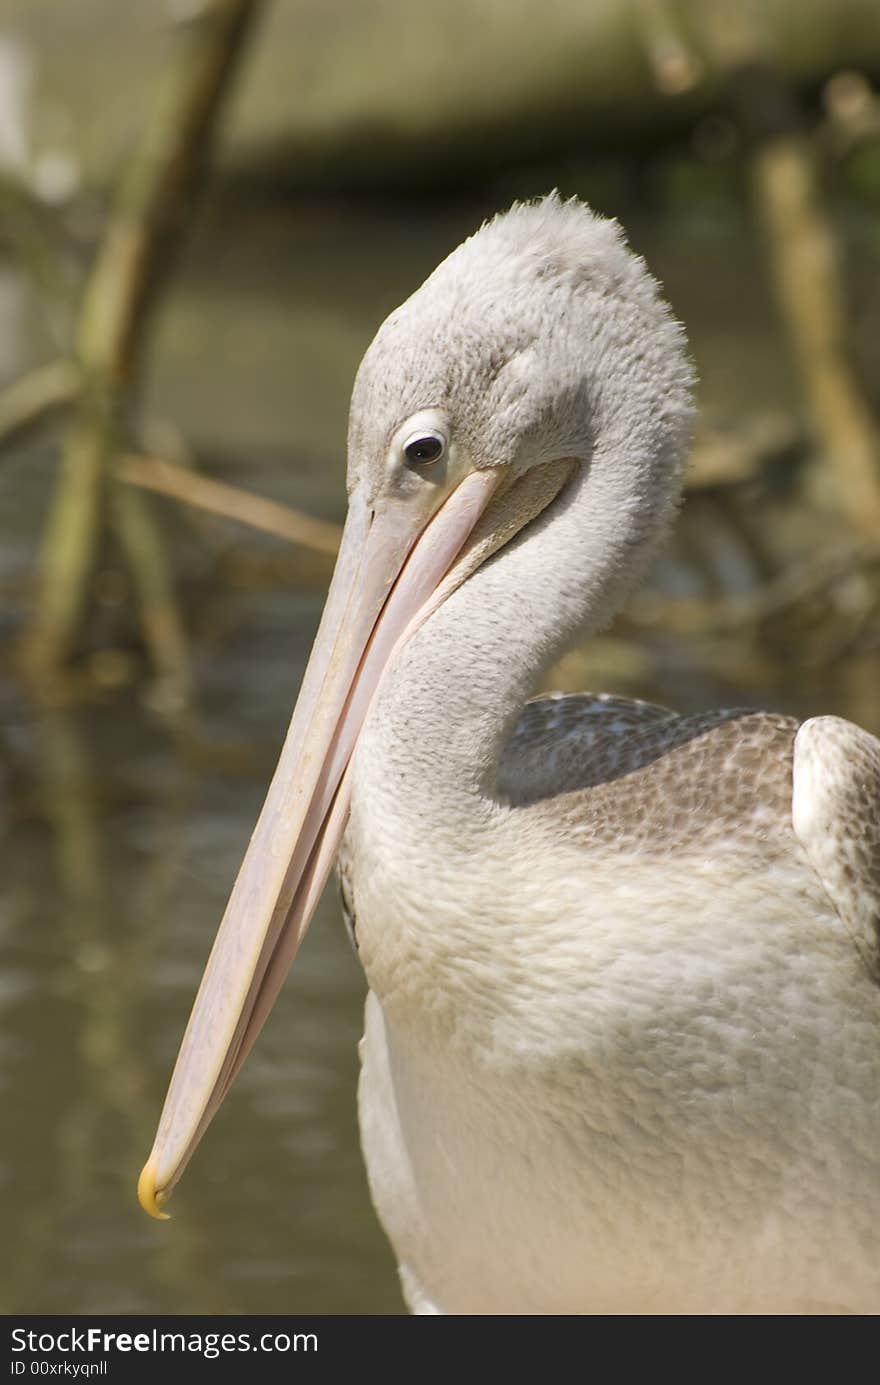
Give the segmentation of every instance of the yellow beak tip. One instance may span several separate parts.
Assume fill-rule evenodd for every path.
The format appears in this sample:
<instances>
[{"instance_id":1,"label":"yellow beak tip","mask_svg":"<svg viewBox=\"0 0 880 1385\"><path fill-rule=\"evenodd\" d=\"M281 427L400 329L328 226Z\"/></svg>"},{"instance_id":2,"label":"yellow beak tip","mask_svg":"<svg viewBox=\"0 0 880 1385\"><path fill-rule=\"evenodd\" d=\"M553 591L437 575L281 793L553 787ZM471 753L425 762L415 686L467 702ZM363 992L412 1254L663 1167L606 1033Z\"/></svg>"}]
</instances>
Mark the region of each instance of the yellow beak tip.
<instances>
[{"instance_id":1,"label":"yellow beak tip","mask_svg":"<svg viewBox=\"0 0 880 1385\"><path fill-rule=\"evenodd\" d=\"M162 1191L157 1191L155 1181L155 1167L153 1161L149 1160L141 1172L138 1183L138 1199L143 1210L152 1217L159 1220L170 1220L169 1214L162 1210L162 1205L167 1199L168 1194Z\"/></svg>"}]
</instances>

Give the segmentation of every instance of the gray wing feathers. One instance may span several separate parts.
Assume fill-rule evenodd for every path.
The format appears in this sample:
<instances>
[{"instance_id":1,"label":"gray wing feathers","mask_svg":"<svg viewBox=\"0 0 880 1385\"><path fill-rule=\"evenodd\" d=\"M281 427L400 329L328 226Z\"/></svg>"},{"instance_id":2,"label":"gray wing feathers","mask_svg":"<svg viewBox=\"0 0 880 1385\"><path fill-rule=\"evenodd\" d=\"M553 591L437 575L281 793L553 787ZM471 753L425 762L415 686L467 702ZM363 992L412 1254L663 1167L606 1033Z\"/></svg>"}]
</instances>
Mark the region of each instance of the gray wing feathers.
<instances>
[{"instance_id":1,"label":"gray wing feathers","mask_svg":"<svg viewBox=\"0 0 880 1385\"><path fill-rule=\"evenodd\" d=\"M880 760L880 741L859 727L838 717L826 716L810 719L799 728L794 747L792 818L794 832L844 924L874 976L880 975Z\"/></svg>"},{"instance_id":2,"label":"gray wing feathers","mask_svg":"<svg viewBox=\"0 0 880 1385\"><path fill-rule=\"evenodd\" d=\"M498 791L514 804L582 787L586 770L600 777L603 770L620 770L632 752L632 733L654 724L675 719L677 715L658 705L608 694L584 693L569 694L557 693L536 698L526 704L502 753L498 776Z\"/></svg>"}]
</instances>

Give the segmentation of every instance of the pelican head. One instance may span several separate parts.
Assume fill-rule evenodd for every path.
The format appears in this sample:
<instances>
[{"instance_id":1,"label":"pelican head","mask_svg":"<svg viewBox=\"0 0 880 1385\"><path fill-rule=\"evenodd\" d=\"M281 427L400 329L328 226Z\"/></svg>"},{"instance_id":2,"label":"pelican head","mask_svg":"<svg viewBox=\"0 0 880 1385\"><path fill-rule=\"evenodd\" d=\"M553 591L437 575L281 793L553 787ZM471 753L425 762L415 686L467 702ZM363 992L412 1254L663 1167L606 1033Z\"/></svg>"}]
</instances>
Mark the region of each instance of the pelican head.
<instances>
[{"instance_id":1,"label":"pelican head","mask_svg":"<svg viewBox=\"0 0 880 1385\"><path fill-rule=\"evenodd\" d=\"M591 602L594 615L611 614L637 575L674 509L689 418L691 378L680 331L641 261L626 249L617 225L594 216L583 204L552 196L534 205L518 205L491 221L454 251L378 331L357 373L350 415L348 476L349 512L325 610L279 762L209 959L176 1064L155 1142L138 1187L143 1208L157 1217L263 1025L307 927L344 832L349 802L350 763L365 719L394 655L468 577L499 550L522 540L539 518L579 497L585 508L583 546L602 547L602 590ZM583 608L577 562L572 565L571 625Z\"/></svg>"}]
</instances>

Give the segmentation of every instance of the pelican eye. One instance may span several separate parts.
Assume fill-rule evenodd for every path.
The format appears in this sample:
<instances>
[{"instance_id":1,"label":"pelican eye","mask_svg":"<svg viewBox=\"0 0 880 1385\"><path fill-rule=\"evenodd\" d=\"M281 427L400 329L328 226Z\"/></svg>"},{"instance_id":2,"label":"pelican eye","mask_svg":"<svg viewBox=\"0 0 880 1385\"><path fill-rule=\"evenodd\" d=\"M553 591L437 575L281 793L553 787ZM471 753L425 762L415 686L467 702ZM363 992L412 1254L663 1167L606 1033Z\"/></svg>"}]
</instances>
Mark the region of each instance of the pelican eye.
<instances>
[{"instance_id":1,"label":"pelican eye","mask_svg":"<svg viewBox=\"0 0 880 1385\"><path fill-rule=\"evenodd\" d=\"M416 433L408 439L403 448L403 452L406 459L410 464L418 466L426 466L434 463L439 460L443 453L446 445L445 440L440 434L426 433Z\"/></svg>"}]
</instances>

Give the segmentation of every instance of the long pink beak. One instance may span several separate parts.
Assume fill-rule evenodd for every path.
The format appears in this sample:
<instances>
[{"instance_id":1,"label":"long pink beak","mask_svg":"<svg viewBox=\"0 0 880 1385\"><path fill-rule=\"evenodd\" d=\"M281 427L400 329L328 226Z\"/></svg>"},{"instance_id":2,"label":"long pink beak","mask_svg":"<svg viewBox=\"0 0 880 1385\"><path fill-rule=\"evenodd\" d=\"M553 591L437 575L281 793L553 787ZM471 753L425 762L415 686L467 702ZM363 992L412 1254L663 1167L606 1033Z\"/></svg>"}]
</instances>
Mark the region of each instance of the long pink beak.
<instances>
[{"instance_id":1,"label":"long pink beak","mask_svg":"<svg viewBox=\"0 0 880 1385\"><path fill-rule=\"evenodd\" d=\"M304 936L334 860L347 820L350 794L348 768L367 711L394 652L435 607L437 592L498 486L496 471L470 472L440 505L400 498L385 499L374 511L354 492L324 613L279 762L212 949L177 1059L153 1147L137 1186L141 1206L154 1217L165 1217L161 1209L241 1067L267 1017Z\"/></svg>"}]
</instances>

